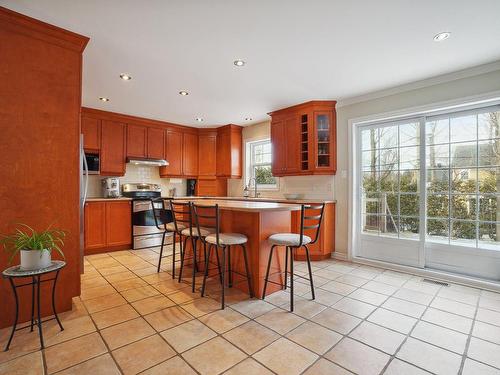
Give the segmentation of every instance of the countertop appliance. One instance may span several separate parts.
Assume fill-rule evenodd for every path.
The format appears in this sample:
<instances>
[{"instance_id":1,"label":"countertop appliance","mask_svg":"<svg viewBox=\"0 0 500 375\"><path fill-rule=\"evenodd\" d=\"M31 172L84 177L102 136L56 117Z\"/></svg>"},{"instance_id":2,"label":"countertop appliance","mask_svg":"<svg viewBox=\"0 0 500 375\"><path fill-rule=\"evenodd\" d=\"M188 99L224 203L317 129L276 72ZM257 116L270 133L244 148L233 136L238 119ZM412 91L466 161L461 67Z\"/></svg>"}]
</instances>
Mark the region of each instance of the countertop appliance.
<instances>
[{"instance_id":1,"label":"countertop appliance","mask_svg":"<svg viewBox=\"0 0 500 375\"><path fill-rule=\"evenodd\" d=\"M109 177L111 178L105 178L101 180L102 190L102 194L104 198L116 198L120 196L120 183L118 178L114 177Z\"/></svg>"},{"instance_id":2,"label":"countertop appliance","mask_svg":"<svg viewBox=\"0 0 500 375\"><path fill-rule=\"evenodd\" d=\"M139 183L127 183L122 185L122 196L133 198L132 203L132 237L133 249L140 249L161 246L163 232L156 227L151 200L157 198L161 197L161 188L159 184ZM172 234L166 236L166 244L172 243ZM162 202L154 202L155 208L162 208Z\"/></svg>"}]
</instances>

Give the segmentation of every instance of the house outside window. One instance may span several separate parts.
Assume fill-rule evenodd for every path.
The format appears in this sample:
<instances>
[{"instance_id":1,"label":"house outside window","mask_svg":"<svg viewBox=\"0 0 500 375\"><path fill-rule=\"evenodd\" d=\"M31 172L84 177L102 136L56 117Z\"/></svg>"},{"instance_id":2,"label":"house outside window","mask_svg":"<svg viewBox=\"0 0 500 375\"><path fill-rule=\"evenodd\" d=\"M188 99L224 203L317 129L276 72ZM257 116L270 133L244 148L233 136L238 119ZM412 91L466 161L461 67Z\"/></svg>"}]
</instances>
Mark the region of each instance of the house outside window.
<instances>
[{"instance_id":1,"label":"house outside window","mask_svg":"<svg viewBox=\"0 0 500 375\"><path fill-rule=\"evenodd\" d=\"M251 141L246 143L246 175L245 182L249 187L253 186L255 178L259 190L278 190L278 179L272 175L271 165L272 157L272 149L270 139L263 139L265 140Z\"/></svg>"}]
</instances>

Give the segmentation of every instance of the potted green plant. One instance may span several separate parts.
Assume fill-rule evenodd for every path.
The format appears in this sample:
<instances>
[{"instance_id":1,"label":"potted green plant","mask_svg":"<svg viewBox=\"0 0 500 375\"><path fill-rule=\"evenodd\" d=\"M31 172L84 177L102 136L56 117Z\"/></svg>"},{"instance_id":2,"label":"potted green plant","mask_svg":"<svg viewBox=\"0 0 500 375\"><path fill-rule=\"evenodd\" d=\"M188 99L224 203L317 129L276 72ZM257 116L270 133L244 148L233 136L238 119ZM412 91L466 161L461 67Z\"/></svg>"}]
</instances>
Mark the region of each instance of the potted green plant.
<instances>
[{"instance_id":1,"label":"potted green plant","mask_svg":"<svg viewBox=\"0 0 500 375\"><path fill-rule=\"evenodd\" d=\"M38 232L26 224L18 224L18 226L12 234L8 235L0 235L0 244L2 244L7 252L11 253L9 260L9 264L17 254L20 253L20 265L22 270L32 270L45 268L51 265L51 251L56 250L64 259L64 255L61 249L64 243L65 232L61 230L49 228L45 230Z\"/></svg>"}]
</instances>

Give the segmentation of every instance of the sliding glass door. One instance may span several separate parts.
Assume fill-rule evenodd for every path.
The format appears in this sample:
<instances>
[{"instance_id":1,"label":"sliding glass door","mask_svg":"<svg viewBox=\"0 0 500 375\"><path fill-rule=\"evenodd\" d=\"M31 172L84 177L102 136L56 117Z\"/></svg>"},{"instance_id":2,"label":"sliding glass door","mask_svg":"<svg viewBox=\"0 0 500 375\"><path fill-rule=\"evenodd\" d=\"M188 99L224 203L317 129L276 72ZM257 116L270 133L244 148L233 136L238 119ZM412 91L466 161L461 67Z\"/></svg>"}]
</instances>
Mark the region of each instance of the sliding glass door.
<instances>
[{"instance_id":1,"label":"sliding glass door","mask_svg":"<svg viewBox=\"0 0 500 375\"><path fill-rule=\"evenodd\" d=\"M500 278L500 114L498 106L469 111L443 114L437 116L421 116L400 121L369 124L357 127L358 169L357 179L359 197L356 254L362 257L418 267L427 267L494 279Z\"/></svg>"}]
</instances>

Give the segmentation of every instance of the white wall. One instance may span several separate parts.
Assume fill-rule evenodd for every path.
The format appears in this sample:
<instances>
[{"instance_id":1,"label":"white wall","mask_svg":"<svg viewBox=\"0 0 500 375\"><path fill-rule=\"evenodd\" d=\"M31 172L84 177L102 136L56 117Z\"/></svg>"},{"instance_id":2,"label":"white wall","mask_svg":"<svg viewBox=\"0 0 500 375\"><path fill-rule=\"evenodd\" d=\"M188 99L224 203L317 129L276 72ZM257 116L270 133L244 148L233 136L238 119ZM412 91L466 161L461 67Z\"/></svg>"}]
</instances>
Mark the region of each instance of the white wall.
<instances>
[{"instance_id":1,"label":"white wall","mask_svg":"<svg viewBox=\"0 0 500 375\"><path fill-rule=\"evenodd\" d=\"M298 193L303 194L304 198L317 199L326 199L331 200L334 196L333 190L334 180L334 176L291 176L278 178L279 190L261 190L260 192L262 197L283 198L285 193ZM245 142L270 138L270 121L264 122L249 126L243 128L242 139L243 137L243 150L246 149ZM243 197L244 181L246 180L242 179L232 179L228 180L228 196ZM243 152L243 166L246 166L245 152Z\"/></svg>"},{"instance_id":2,"label":"white wall","mask_svg":"<svg viewBox=\"0 0 500 375\"><path fill-rule=\"evenodd\" d=\"M186 191L186 179L175 179L161 178L159 174L159 167L153 167L130 164L126 164L126 171L125 176L119 178L120 180L120 184L127 183L152 183L159 184L162 189L162 195L167 196L169 192L169 189L176 188L176 195L181 196L185 195ZM102 197L101 186L101 180L106 176L90 175L89 178L89 184L88 197Z\"/></svg>"},{"instance_id":3,"label":"white wall","mask_svg":"<svg viewBox=\"0 0 500 375\"><path fill-rule=\"evenodd\" d=\"M349 160L348 123L349 119L395 111L420 106L479 95L500 90L500 63L496 63L478 67L428 80L391 89L390 94L378 93L379 97L352 104L338 106L337 111L337 173L334 184L335 196L337 200L336 245L336 252L347 254L348 240L348 221L350 217L348 210L348 180L346 172L343 178L342 170L347 172ZM376 97L377 93L372 95Z\"/></svg>"}]
</instances>

